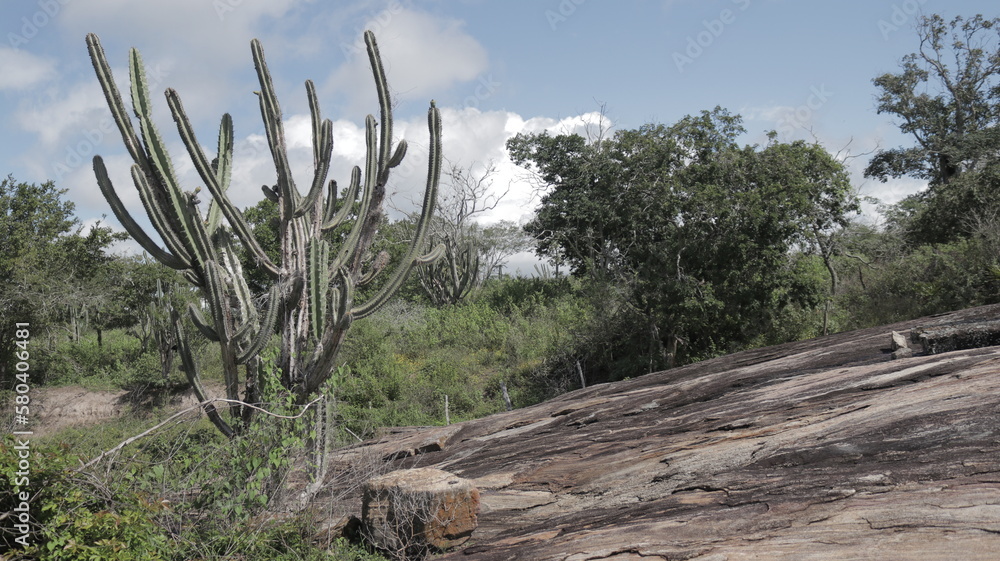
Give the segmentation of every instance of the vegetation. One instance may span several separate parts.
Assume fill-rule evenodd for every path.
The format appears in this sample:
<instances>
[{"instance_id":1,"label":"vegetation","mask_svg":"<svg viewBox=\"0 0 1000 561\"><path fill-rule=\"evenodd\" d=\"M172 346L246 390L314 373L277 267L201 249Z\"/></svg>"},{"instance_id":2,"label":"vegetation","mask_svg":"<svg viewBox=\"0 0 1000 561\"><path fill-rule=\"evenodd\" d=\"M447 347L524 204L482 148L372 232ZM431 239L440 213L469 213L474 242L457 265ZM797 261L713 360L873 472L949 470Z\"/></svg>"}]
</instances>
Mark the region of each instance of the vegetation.
<instances>
[{"instance_id":1,"label":"vegetation","mask_svg":"<svg viewBox=\"0 0 1000 561\"><path fill-rule=\"evenodd\" d=\"M121 205L98 157L94 169L115 213L150 256L117 255L111 248L121 237L102 224L83 230L65 193L52 183L29 185L8 177L0 186L0 316L32 324L32 385L126 390L134 406L130 414L112 422L33 439L31 483L21 482L11 462L0 470L0 514L15 512L21 492L31 493L30 548L21 548L5 524L0 544L15 559L329 559L372 561L379 557L353 544L316 541L316 524L334 514L297 504L322 473L322 443L345 445L395 425L440 425L529 405L584 385L616 380L743 349L1000 301L1000 218L996 208L1000 46L990 47L1000 22L976 17L945 22L931 15L918 27L919 51L903 59L900 73L877 76L878 110L898 116L917 144L876 153L867 167L871 178L911 176L928 180L928 190L881 211L889 219L882 228L856 220L859 204L841 159L815 143L769 141L764 145L742 145L742 119L722 108L596 138L547 134L516 136L508 145L511 159L533 171L545 190L536 217L522 232L509 224L479 225L474 215L497 201L486 197L491 167L450 170L440 213L431 217L440 156L432 151L423 213L391 223L382 211L382 180L405 153L405 143L392 145L388 95L373 37L366 37L383 113L368 119L369 156L346 190L325 179L330 127L320 116L311 85L316 171L307 194L298 193L284 162L280 115L259 45L254 44L264 114L279 180L261 203L240 211L226 200L232 137L230 119L223 117L217 158L211 163L189 131L176 93L167 94L183 139L212 197L206 213L198 208L198 194L181 192L150 119L139 53L130 56L138 134L127 116L95 36L87 39L106 94L134 160L133 175L164 248L152 243ZM554 265L531 278L505 277L496 266L524 245L525 232L533 248ZM191 385L204 403L210 387L238 404L177 413L161 405ZM11 396L17 347L6 338L0 341L1 396ZM406 276L415 263L432 260L425 252L445 255L434 267ZM322 394L325 414L313 416L304 407ZM433 146L440 126L433 105L428 114ZM14 455L17 440L0 440L0 455ZM359 480L338 481L330 492L348 492ZM374 276L388 262L398 266L388 278ZM359 478L376 468L358 465ZM119 445L155 426L148 436Z\"/></svg>"},{"instance_id":2,"label":"vegetation","mask_svg":"<svg viewBox=\"0 0 1000 561\"><path fill-rule=\"evenodd\" d=\"M900 130L914 138L915 146L882 150L873 157L865 174L884 181L890 177L910 176L928 181L928 189L910 197L897 207L894 218L910 243L945 243L969 236L979 219L991 219L998 211L996 192L1000 184L1000 157L996 148L1000 142L1000 18L986 19L979 15L969 18L957 17L948 23L936 14L921 18L916 29L920 48L903 59L901 72L881 75L873 81L879 91L877 110L899 118Z\"/></svg>"},{"instance_id":3,"label":"vegetation","mask_svg":"<svg viewBox=\"0 0 1000 561\"><path fill-rule=\"evenodd\" d=\"M620 286L626 301L647 326L651 367L659 368L757 344L773 342L790 309L809 309L823 298L800 262L804 255L792 249L811 246L815 236L846 224L850 213L858 209L844 167L821 147L798 142L787 144L772 141L765 147L737 145L737 137L745 132L738 117L718 108L685 118L672 126L648 125L636 130L619 131L611 138L589 144L581 136L518 135L507 143L515 162L535 169L548 188L535 219L525 228L537 238L539 253L566 261L572 272Z\"/></svg>"}]
</instances>

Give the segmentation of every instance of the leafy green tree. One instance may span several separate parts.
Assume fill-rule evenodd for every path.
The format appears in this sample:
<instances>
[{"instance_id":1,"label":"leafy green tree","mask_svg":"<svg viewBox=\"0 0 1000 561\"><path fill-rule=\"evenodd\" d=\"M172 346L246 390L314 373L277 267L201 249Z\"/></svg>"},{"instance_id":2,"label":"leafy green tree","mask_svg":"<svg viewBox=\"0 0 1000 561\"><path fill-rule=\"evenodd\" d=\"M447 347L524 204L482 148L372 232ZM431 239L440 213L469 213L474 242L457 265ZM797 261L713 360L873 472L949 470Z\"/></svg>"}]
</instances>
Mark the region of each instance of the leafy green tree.
<instances>
[{"instance_id":1,"label":"leafy green tree","mask_svg":"<svg viewBox=\"0 0 1000 561\"><path fill-rule=\"evenodd\" d=\"M1000 41L1000 18L986 19L981 14L970 18L956 17L948 23L938 15L921 17L916 28L919 50L903 58L900 72L883 74L873 80L879 90L877 108L879 113L898 117L900 130L913 138L915 145L881 150L870 160L865 175L883 180L908 176L928 181L928 189L909 198L901 204L897 217L903 220L913 242L944 242L968 234L967 216L985 211L996 212L996 194L1000 184Z\"/></svg>"},{"instance_id":2,"label":"leafy green tree","mask_svg":"<svg viewBox=\"0 0 1000 561\"><path fill-rule=\"evenodd\" d=\"M815 285L800 278L792 253L810 243L815 232L833 230L856 207L843 167L822 148L800 142L785 144L772 141L765 147L738 145L737 138L744 132L740 117L718 108L683 118L673 125L649 124L635 130L617 131L612 138L590 143L578 135L519 135L507 143L513 160L520 165L531 167L550 187L534 220L525 227L538 240L538 254L566 259L575 274L599 278L625 288L629 306L647 319L651 369L769 341L789 304L812 308L820 302Z\"/></svg>"},{"instance_id":3,"label":"leafy green tree","mask_svg":"<svg viewBox=\"0 0 1000 561\"><path fill-rule=\"evenodd\" d=\"M112 243L121 237L99 224L84 233L73 214L74 204L64 199L65 190L57 189L52 181L39 185L20 182L9 176L0 183L0 246L5 249L0 255L0 316L10 322L31 323L34 336L41 340L45 333L62 327L65 322L76 317L86 305L95 310L108 301L110 285L100 280L103 265L111 258L107 252ZM5 368L11 363L11 337L0 338L0 372L6 376Z\"/></svg>"},{"instance_id":4,"label":"leafy green tree","mask_svg":"<svg viewBox=\"0 0 1000 561\"><path fill-rule=\"evenodd\" d=\"M58 237L68 233L78 224L73 214L75 204L62 198L66 191L57 189L52 181L37 185L17 182L11 175L0 182L0 245L5 249L0 255L0 277L9 283L17 271L28 264L38 264L44 248L56 241Z\"/></svg>"}]
</instances>

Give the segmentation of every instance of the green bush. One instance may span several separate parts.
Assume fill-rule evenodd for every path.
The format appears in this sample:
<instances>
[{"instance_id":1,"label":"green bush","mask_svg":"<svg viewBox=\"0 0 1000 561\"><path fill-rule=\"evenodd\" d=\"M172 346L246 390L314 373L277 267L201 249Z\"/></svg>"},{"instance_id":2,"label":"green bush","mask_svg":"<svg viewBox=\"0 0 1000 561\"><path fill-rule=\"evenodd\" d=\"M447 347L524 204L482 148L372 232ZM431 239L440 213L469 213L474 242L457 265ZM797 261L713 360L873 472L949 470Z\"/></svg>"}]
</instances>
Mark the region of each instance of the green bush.
<instances>
[{"instance_id":1,"label":"green bush","mask_svg":"<svg viewBox=\"0 0 1000 561\"><path fill-rule=\"evenodd\" d=\"M290 464L300 457L305 429L293 419L256 427L235 444L227 440L203 417L193 422L189 417L139 440L90 468L80 469L81 463L162 419L147 420L142 428L132 420L119 420L85 430L67 430L33 443L31 473L32 546L26 549L13 542L14 534L4 535L0 550L14 550L13 559L28 561L38 559L141 559L181 561L197 559L382 561L380 557L340 540L328 550L313 544L317 520L308 512L289 518L273 515L271 500L279 495ZM12 512L21 489L16 484L16 463L4 462L4 485L0 487L0 512ZM15 442L8 436L0 445L4 457L16 457Z\"/></svg>"},{"instance_id":2,"label":"green bush","mask_svg":"<svg viewBox=\"0 0 1000 561\"><path fill-rule=\"evenodd\" d=\"M846 328L872 327L973 306L996 303L1000 294L1000 277L996 274L998 262L994 244L979 239L967 239L947 244L922 246L875 263L874 267L861 269L856 276L849 277L849 282L838 299L838 308L849 311L850 317L844 322Z\"/></svg>"},{"instance_id":3,"label":"green bush","mask_svg":"<svg viewBox=\"0 0 1000 561\"><path fill-rule=\"evenodd\" d=\"M0 493L0 511L15 512L15 507L21 503L22 491L29 494L30 525L29 544L26 548L11 534L12 526L6 523L0 549L16 551L15 559L77 560L82 559L156 560L169 558L168 540L165 530L155 524L154 519L163 505L148 501L138 494L116 494L87 476L74 470L79 458L64 447L30 443L30 476L18 475L18 462L3 462L2 475L4 484ZM17 441L12 437L4 437L0 444L0 457L17 458Z\"/></svg>"},{"instance_id":4,"label":"green bush","mask_svg":"<svg viewBox=\"0 0 1000 561\"><path fill-rule=\"evenodd\" d=\"M104 332L100 345L94 333L85 335L78 341L64 341L57 343L53 349L36 352L33 356L38 356L37 370L40 374L38 382L48 385L59 385L78 384L92 390L124 389L132 391L144 388L163 388L172 382L163 379L158 353L152 349L142 350L139 340L120 330L111 330Z\"/></svg>"}]
</instances>

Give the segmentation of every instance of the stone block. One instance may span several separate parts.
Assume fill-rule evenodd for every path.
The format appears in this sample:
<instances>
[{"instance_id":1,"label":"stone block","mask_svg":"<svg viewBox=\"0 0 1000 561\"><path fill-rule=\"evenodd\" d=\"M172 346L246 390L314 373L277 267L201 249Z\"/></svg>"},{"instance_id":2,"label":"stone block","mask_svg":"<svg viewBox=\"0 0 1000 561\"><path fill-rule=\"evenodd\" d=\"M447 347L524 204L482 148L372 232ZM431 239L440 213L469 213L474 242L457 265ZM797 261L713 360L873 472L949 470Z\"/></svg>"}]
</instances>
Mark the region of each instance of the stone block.
<instances>
[{"instance_id":1,"label":"stone block","mask_svg":"<svg viewBox=\"0 0 1000 561\"><path fill-rule=\"evenodd\" d=\"M431 550L442 551L458 546L467 541L477 526L480 503L479 491L472 482L445 471L431 468L415 468L395 471L369 480L364 487L362 510L362 525L365 536L375 547L398 556L414 555Z\"/></svg>"}]
</instances>

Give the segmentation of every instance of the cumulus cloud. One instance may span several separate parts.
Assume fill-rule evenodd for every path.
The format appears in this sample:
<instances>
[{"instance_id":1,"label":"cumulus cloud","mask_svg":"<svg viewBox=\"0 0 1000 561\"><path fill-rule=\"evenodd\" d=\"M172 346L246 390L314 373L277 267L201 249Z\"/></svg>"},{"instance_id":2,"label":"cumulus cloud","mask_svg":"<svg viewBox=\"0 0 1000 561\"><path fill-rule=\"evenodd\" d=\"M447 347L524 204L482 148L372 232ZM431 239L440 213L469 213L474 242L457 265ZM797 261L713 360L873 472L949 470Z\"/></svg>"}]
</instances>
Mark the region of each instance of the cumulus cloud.
<instances>
[{"instance_id":1,"label":"cumulus cloud","mask_svg":"<svg viewBox=\"0 0 1000 561\"><path fill-rule=\"evenodd\" d=\"M60 96L53 99L45 98L23 102L15 118L17 122L23 130L35 133L45 146L51 148L68 142L73 145L75 136L85 136L86 129L99 128L101 117L106 115L110 121L110 115L99 86L94 79L93 83L83 84L66 91Z\"/></svg>"},{"instance_id":2,"label":"cumulus cloud","mask_svg":"<svg viewBox=\"0 0 1000 561\"><path fill-rule=\"evenodd\" d=\"M126 65L128 48L135 47L140 51L148 71L155 71L161 79L151 90L157 101L162 101L161 93L167 86L176 89L184 99L185 107L194 121L218 117L222 112L232 110L234 102L252 106L255 101L252 95L254 77L250 53L250 39L259 35L262 29L281 29L285 18L294 19L296 2L292 0L177 0L170 2L133 2L126 0L95 0L91 2L68 2L58 21L68 37L79 37L80 49L87 33L94 32L101 38L109 61L113 67ZM269 41L266 35L261 38L265 45L279 51L281 41ZM128 74L124 70L115 76L127 80Z\"/></svg>"},{"instance_id":3,"label":"cumulus cloud","mask_svg":"<svg viewBox=\"0 0 1000 561\"><path fill-rule=\"evenodd\" d=\"M428 99L436 92L444 91L460 83L474 80L488 68L488 57L484 48L464 30L463 24L456 20L439 18L398 5L374 29L389 82L396 96L403 99ZM372 81L367 54L354 42L345 50L350 56L346 62L333 72L323 85L324 92L345 93L351 100L349 106L353 111L359 107L371 107Z\"/></svg>"},{"instance_id":4,"label":"cumulus cloud","mask_svg":"<svg viewBox=\"0 0 1000 561\"><path fill-rule=\"evenodd\" d=\"M0 47L0 91L9 90L27 90L52 79L56 76L56 62L51 59L35 55L26 51L3 47Z\"/></svg>"}]
</instances>

